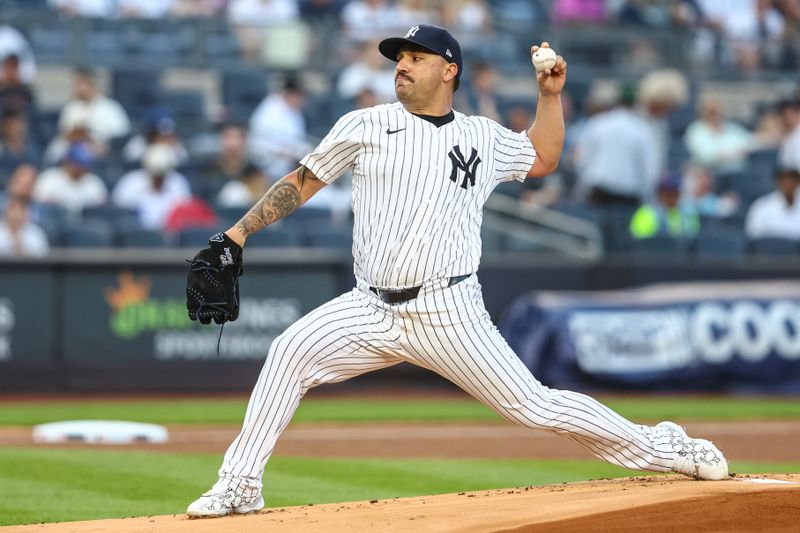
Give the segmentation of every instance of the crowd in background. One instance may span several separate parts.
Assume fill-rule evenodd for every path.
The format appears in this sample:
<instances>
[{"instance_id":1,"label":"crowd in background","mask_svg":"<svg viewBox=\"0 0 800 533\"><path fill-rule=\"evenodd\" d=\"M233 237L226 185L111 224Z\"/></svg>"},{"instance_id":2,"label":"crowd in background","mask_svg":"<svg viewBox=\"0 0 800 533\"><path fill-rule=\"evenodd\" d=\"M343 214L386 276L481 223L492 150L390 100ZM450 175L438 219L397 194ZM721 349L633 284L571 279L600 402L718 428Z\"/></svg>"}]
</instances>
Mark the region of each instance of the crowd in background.
<instances>
[{"instance_id":1,"label":"crowd in background","mask_svg":"<svg viewBox=\"0 0 800 533\"><path fill-rule=\"evenodd\" d=\"M300 67L308 58L314 20L334 21L345 43L330 60L341 62L330 82L331 89L350 109L394 101L393 65L377 52L377 41L385 35L403 34L413 23L438 23L451 28L464 45L467 62L465 81L454 98L457 111L487 116L517 131L527 128L534 116L535 96L510 103L501 96L503 79L481 45L503 29L496 21L512 8L520 20L546 19L550 24L568 26L621 24L658 28L691 27L695 60L740 71L747 78L769 67L795 76L800 68L800 0L689 0L666 2L642 0L495 0L48 0L45 6L66 16L107 18L226 17L239 42L242 65L283 64L276 83L263 87L263 97L245 117L233 112L220 113L204 132L186 133L173 110L160 104L134 110L102 90L97 70L83 65L73 68L70 101L58 111L56 132L43 126L34 84L37 74L36 53L20 30L0 22L0 174L2 217L0 224L0 254L44 256L51 247L82 245L106 231L107 243L141 245L165 243L192 244L177 237L197 227L206 232L231 221L225 217L250 207L275 180L292 170L314 143L312 99ZM733 120L725 100L713 94L699 94L680 70L659 68L635 80L596 79L579 99L568 90L564 97L567 140L560 170L546 179L506 191L532 210L543 205L605 224L624 243L661 237L692 240L709 227L741 232L749 239L774 238L800 242L800 84L781 98L748 110L749 120ZM350 202L346 179L315 197L308 208L330 211L333 220L346 220ZM110 229L87 223L102 217L114 219ZM647 43L636 57L647 64Z\"/></svg>"}]
</instances>

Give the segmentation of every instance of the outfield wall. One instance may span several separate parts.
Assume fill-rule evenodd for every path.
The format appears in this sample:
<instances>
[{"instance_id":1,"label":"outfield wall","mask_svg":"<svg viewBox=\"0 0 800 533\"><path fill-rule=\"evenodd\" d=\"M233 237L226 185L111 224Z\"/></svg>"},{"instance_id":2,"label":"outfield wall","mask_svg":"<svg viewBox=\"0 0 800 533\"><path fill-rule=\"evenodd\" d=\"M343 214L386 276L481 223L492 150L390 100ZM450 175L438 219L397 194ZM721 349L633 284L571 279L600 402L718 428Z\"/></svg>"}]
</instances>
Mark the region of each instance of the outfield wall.
<instances>
[{"instance_id":1,"label":"outfield wall","mask_svg":"<svg viewBox=\"0 0 800 533\"><path fill-rule=\"evenodd\" d=\"M241 311L239 321L226 325L217 354L218 326L202 326L187 320L184 301L185 261L194 251L171 250L119 251L72 250L41 260L2 260L0 271L0 391L47 390L249 390L256 378L270 342L292 322L318 305L353 287L352 258L347 254L324 251L249 251L241 281ZM603 290L640 286L656 282L800 278L800 261L784 259L740 264L708 263L686 264L660 260L631 262L611 260L597 264L524 254L505 254L486 257L479 275L487 308L497 322L515 298L528 291ZM380 373L380 378L416 384L432 379L428 374L405 365Z\"/></svg>"}]
</instances>

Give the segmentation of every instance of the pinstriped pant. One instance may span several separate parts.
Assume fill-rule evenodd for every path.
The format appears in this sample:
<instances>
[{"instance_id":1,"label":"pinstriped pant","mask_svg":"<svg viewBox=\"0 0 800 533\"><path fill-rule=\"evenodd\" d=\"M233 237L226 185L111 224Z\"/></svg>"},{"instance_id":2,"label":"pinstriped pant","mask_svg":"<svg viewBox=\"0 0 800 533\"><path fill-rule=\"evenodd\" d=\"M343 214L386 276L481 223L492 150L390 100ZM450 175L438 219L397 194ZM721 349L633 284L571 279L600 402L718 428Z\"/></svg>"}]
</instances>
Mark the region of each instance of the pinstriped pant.
<instances>
[{"instance_id":1,"label":"pinstriped pant","mask_svg":"<svg viewBox=\"0 0 800 533\"><path fill-rule=\"evenodd\" d=\"M279 436L288 424L303 395L311 388L324 383L340 382L364 373L406 361L431 370L451 381L513 423L527 427L549 430L575 440L595 455L613 464L640 470L669 471L673 462L673 453L665 430L633 424L590 397L574 392L551 389L540 384L514 353L496 329L484 307L479 283L475 275L447 289L442 281L423 288L416 299L397 305L385 304L369 291L364 283L309 313L291 326L273 342L249 402L242 430L228 449L219 472L220 478L234 481L239 490L260 490L263 471Z\"/></svg>"}]
</instances>

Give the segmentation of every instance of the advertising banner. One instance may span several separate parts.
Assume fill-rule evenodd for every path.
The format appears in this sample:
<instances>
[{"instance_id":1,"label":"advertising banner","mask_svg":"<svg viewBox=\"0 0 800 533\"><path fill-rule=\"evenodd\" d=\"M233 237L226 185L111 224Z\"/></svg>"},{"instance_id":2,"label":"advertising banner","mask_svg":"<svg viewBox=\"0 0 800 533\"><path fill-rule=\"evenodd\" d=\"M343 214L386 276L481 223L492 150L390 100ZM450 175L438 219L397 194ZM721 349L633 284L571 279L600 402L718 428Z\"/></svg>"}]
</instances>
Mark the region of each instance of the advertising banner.
<instances>
[{"instance_id":1,"label":"advertising banner","mask_svg":"<svg viewBox=\"0 0 800 533\"><path fill-rule=\"evenodd\" d=\"M722 391L800 393L800 281L783 281L668 284L618 291L540 293L523 296L513 303L501 321L500 330L520 358L544 384L560 388L600 388L626 390Z\"/></svg>"},{"instance_id":2,"label":"advertising banner","mask_svg":"<svg viewBox=\"0 0 800 533\"><path fill-rule=\"evenodd\" d=\"M220 361L248 361L263 360L273 339L299 318L322 303L336 296L338 287L335 277L328 269L309 269L294 271L249 270L240 280L241 306L238 320L226 324L220 340L220 325L204 325L188 320L185 300L185 272L142 267L137 269L116 268L93 271L81 270L67 272L64 282L64 348L66 361L84 366L107 363ZM216 351L219 339L219 357Z\"/></svg>"},{"instance_id":3,"label":"advertising banner","mask_svg":"<svg viewBox=\"0 0 800 533\"><path fill-rule=\"evenodd\" d=\"M37 366L52 361L53 355L55 312L54 302L58 295L56 288L55 276L48 271L29 268L25 270L3 271L0 286L0 370L5 365Z\"/></svg>"}]
</instances>

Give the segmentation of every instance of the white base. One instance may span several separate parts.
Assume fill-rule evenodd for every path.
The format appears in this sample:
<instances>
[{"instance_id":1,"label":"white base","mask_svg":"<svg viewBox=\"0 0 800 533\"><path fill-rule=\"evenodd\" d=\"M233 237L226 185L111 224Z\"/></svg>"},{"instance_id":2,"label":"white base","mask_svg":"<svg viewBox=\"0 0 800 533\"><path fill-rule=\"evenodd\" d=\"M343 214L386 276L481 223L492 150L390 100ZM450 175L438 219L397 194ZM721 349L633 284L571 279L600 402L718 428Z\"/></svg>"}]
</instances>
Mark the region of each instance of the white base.
<instances>
[{"instance_id":1,"label":"white base","mask_svg":"<svg viewBox=\"0 0 800 533\"><path fill-rule=\"evenodd\" d=\"M89 420L77 420L73 421L63 421L37 425L33 431L33 441L39 443L53 443L76 442L94 444L128 444L145 442L146 443L166 443L169 439L167 429L160 425L123 421Z\"/></svg>"}]
</instances>

